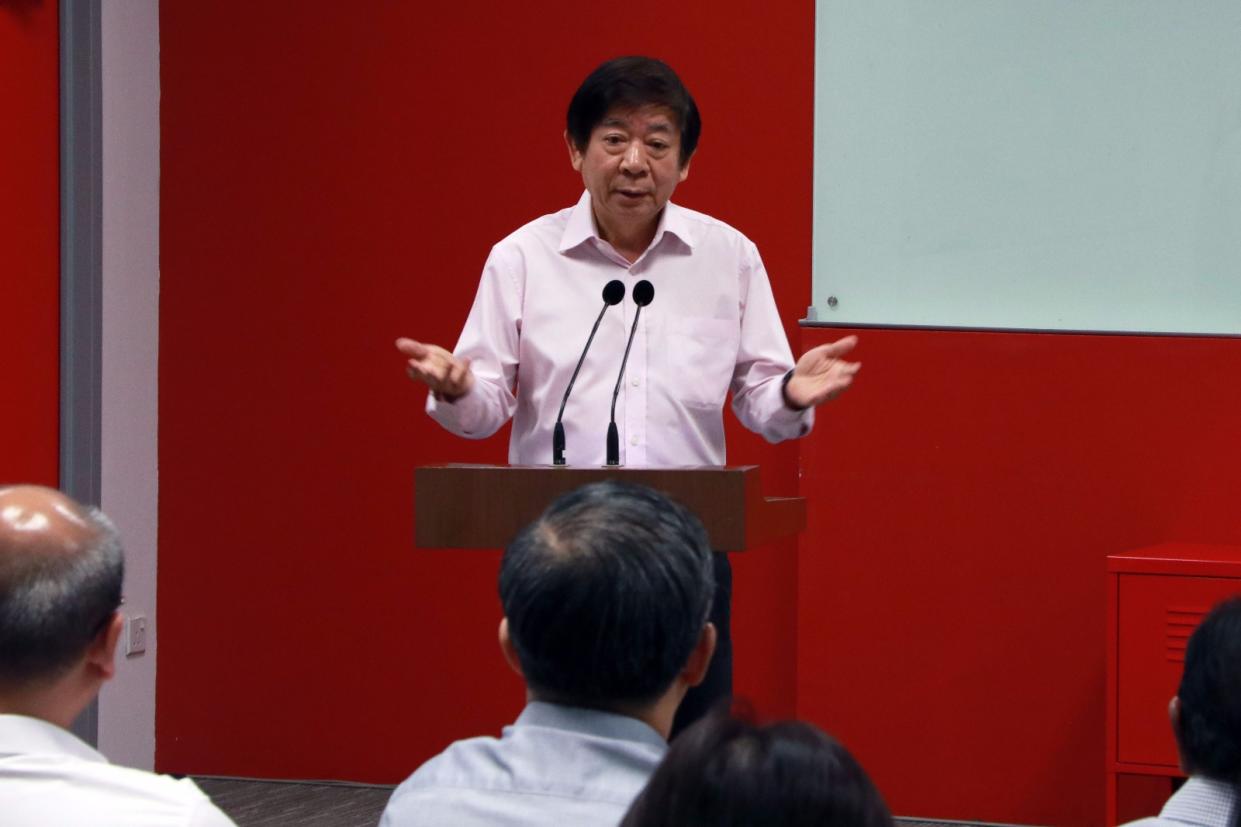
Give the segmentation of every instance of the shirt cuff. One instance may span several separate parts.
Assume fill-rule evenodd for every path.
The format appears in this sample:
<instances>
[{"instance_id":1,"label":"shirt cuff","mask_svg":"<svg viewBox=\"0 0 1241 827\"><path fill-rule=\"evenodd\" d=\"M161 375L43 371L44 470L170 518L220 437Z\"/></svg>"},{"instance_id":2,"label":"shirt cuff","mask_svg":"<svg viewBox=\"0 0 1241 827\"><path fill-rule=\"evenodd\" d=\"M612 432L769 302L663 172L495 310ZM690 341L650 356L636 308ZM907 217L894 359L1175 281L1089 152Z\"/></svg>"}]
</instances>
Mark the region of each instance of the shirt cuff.
<instances>
[{"instance_id":1,"label":"shirt cuff","mask_svg":"<svg viewBox=\"0 0 1241 827\"><path fill-rule=\"evenodd\" d=\"M800 438L806 435L812 430L815 420L815 412L813 407L801 409L791 407L785 397L784 388L794 372L790 369L779 382L779 402L771 412L768 421L768 426L776 439Z\"/></svg>"},{"instance_id":2,"label":"shirt cuff","mask_svg":"<svg viewBox=\"0 0 1241 827\"><path fill-rule=\"evenodd\" d=\"M795 406L789 399L787 395L787 386L794 374L794 370L790 369L783 375L780 385L781 398L784 408L787 410L799 413L804 412L808 408Z\"/></svg>"},{"instance_id":3,"label":"shirt cuff","mask_svg":"<svg viewBox=\"0 0 1241 827\"><path fill-rule=\"evenodd\" d=\"M449 431L462 436L470 436L478 431L483 412L481 398L476 388L472 388L468 393L449 402L432 392L428 393L426 409L427 413Z\"/></svg>"}]
</instances>

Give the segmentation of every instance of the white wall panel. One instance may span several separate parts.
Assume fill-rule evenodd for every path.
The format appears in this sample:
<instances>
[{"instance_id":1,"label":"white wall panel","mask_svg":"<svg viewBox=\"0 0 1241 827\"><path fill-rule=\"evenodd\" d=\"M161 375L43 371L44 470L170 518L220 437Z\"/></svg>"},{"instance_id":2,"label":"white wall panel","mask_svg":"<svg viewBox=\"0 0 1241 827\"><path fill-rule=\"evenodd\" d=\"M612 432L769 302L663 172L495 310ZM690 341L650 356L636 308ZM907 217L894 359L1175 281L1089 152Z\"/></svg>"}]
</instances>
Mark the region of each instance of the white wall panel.
<instances>
[{"instance_id":1,"label":"white wall panel","mask_svg":"<svg viewBox=\"0 0 1241 827\"><path fill-rule=\"evenodd\" d=\"M814 307L820 321L865 324L1241 334L1241 4L1233 0L819 0L817 8L814 260Z\"/></svg>"}]
</instances>

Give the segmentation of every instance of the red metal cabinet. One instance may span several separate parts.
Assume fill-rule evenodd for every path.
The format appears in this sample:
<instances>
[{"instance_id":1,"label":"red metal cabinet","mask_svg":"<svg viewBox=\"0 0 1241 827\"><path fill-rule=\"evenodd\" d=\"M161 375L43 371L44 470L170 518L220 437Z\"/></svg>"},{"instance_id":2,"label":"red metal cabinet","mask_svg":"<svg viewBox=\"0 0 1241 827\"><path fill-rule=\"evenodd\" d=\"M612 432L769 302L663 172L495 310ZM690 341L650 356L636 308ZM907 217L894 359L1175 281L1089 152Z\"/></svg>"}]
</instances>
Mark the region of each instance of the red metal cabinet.
<instances>
[{"instance_id":1,"label":"red metal cabinet","mask_svg":"<svg viewBox=\"0 0 1241 827\"><path fill-rule=\"evenodd\" d=\"M1178 688L1187 639L1209 609L1221 599L1241 592L1241 547L1180 544L1165 544L1107 557L1109 588L1107 674L1107 824L1155 814L1171 790L1171 780L1180 776L1176 748L1167 715L1167 704Z\"/></svg>"}]
</instances>

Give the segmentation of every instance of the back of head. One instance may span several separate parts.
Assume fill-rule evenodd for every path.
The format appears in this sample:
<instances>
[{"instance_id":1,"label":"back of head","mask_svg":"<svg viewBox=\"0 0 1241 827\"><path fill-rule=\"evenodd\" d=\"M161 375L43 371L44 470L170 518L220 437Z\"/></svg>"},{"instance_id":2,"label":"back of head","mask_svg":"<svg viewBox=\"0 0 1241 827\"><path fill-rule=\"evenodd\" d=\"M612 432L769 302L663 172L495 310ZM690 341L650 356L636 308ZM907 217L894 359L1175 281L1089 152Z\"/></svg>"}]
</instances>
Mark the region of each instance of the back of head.
<instances>
[{"instance_id":1,"label":"back of head","mask_svg":"<svg viewBox=\"0 0 1241 827\"><path fill-rule=\"evenodd\" d=\"M598 67L585 79L571 100L566 119L567 132L578 150L585 151L592 132L612 110L635 109L645 106L660 106L670 110L680 129L680 166L684 167L696 149L701 130L701 119L695 102L675 72L666 64L654 58L638 56L627 56L609 60Z\"/></svg>"},{"instance_id":2,"label":"back of head","mask_svg":"<svg viewBox=\"0 0 1241 827\"><path fill-rule=\"evenodd\" d=\"M611 481L584 486L557 499L539 519L522 531L506 549L501 563L499 591L513 644L528 686L539 699L570 705L606 709L651 703L671 686L698 642L706 622L714 590L710 544L700 521L683 507L651 489Z\"/></svg>"},{"instance_id":3,"label":"back of head","mask_svg":"<svg viewBox=\"0 0 1241 827\"><path fill-rule=\"evenodd\" d=\"M674 740L666 757L622 822L620 827L680 827L685 824L724 827L893 827L890 813L868 776L842 745L809 724L791 721L760 727L719 711L689 728Z\"/></svg>"},{"instance_id":4,"label":"back of head","mask_svg":"<svg viewBox=\"0 0 1241 827\"><path fill-rule=\"evenodd\" d=\"M107 625L120 604L123 575L123 554L115 529L103 514L95 509L87 509L55 490L32 486L0 489L0 689L25 687L53 681L85 654L90 644Z\"/></svg>"},{"instance_id":5,"label":"back of head","mask_svg":"<svg viewBox=\"0 0 1241 827\"><path fill-rule=\"evenodd\" d=\"M1179 724L1176 734L1183 760L1189 772L1233 783L1241 781L1241 598L1232 598L1217 605L1192 634L1187 647L1183 673L1178 692L1179 704Z\"/></svg>"}]
</instances>

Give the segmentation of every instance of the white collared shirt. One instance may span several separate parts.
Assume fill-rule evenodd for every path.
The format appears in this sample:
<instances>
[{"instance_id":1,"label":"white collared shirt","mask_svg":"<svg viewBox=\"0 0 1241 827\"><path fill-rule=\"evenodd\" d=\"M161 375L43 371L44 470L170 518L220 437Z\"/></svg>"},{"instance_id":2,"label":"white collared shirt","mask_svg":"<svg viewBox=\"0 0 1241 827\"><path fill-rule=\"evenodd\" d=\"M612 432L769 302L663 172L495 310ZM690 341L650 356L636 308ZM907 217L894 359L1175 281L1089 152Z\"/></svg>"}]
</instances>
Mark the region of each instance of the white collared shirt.
<instances>
[{"instance_id":1,"label":"white collared shirt","mask_svg":"<svg viewBox=\"0 0 1241 827\"><path fill-rule=\"evenodd\" d=\"M1121 827L1227 827L1232 823L1231 814L1236 805L1237 791L1233 784L1196 775L1188 778L1178 791L1168 799L1159 816L1135 821Z\"/></svg>"},{"instance_id":2,"label":"white collared shirt","mask_svg":"<svg viewBox=\"0 0 1241 827\"><path fill-rule=\"evenodd\" d=\"M0 823L5 827L47 827L51 825L86 825L104 827L235 827L235 823L222 813L189 778L181 780L108 763L106 758L69 732L49 722L20 715L0 714Z\"/></svg>"},{"instance_id":3,"label":"white collared shirt","mask_svg":"<svg viewBox=\"0 0 1241 827\"><path fill-rule=\"evenodd\" d=\"M647 724L629 716L534 701L528 704L514 724L504 728L500 738L481 737L458 741L427 762L395 790L381 819L380 827L416 827L438 825L457 827L611 827L620 821L667 751L667 743Z\"/></svg>"},{"instance_id":4,"label":"white collared shirt","mask_svg":"<svg viewBox=\"0 0 1241 827\"><path fill-rule=\"evenodd\" d=\"M655 288L654 301L642 310L615 409L623 465L660 467L722 465L726 459L722 411L728 392L733 394L732 406L742 424L773 442L805 435L813 425L813 411L797 412L784 406L781 381L794 362L762 262L755 245L735 229L706 215L667 203L650 247L632 265L596 233L588 191L575 206L532 221L496 245L486 263L476 298L454 353L469 360L476 379L472 392L450 404L429 397L427 412L451 432L470 438L487 438L513 417L509 462L515 464L551 464L552 432L563 395L600 308L604 285L616 278L626 285L625 300L606 312L565 409L566 458L569 465L603 465L613 392L634 315L633 286L645 279Z\"/></svg>"}]
</instances>

